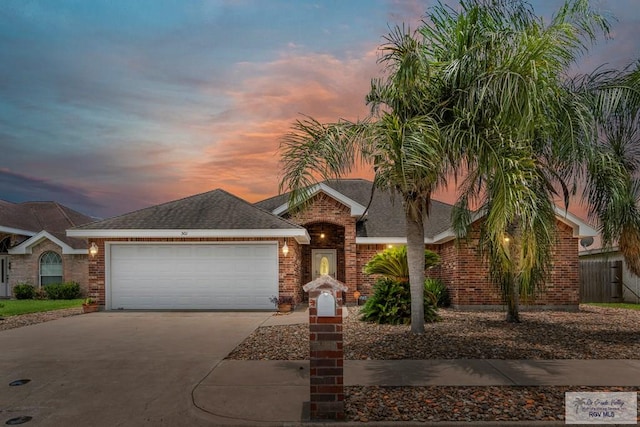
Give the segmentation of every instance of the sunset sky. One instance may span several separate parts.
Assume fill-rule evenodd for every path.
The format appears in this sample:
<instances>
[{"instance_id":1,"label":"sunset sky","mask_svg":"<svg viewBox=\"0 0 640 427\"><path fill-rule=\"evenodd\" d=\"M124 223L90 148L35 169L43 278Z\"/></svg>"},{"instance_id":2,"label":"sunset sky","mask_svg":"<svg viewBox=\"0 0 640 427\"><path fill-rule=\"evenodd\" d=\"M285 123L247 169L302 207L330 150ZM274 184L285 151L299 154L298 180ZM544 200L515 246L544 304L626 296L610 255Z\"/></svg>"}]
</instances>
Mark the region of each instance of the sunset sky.
<instances>
[{"instance_id":1,"label":"sunset sky","mask_svg":"<svg viewBox=\"0 0 640 427\"><path fill-rule=\"evenodd\" d=\"M0 5L0 199L16 202L31 200L53 200L90 215L107 217L221 187L252 202L277 194L279 179L278 141L302 112L324 121L366 116L365 98L372 77L380 76L377 49L390 26L405 22L415 27L433 1L389 0L42 0L1 0ZM618 18L613 27L613 40L601 42L575 69L588 72L601 63L618 68L640 58L640 0L596 0L592 3ZM538 14L548 16L561 2L557 0L530 1Z\"/></svg>"}]
</instances>

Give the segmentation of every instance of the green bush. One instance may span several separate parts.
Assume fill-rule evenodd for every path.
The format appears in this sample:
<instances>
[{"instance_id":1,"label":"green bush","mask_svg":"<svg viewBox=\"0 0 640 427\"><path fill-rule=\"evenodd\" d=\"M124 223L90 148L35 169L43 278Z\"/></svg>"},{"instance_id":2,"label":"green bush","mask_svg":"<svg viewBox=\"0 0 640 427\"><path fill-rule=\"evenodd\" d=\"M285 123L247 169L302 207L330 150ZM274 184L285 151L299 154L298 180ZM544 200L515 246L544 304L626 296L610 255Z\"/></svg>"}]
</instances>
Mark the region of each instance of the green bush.
<instances>
[{"instance_id":1,"label":"green bush","mask_svg":"<svg viewBox=\"0 0 640 427\"><path fill-rule=\"evenodd\" d=\"M373 295L368 298L361 311L362 316L361 320L384 324L410 324L411 320L411 300L409 284L406 282L397 281L387 278L380 278L373 287ZM425 322L434 322L439 320L435 303L435 296L429 291L425 289L424 302L424 306Z\"/></svg>"},{"instance_id":2,"label":"green bush","mask_svg":"<svg viewBox=\"0 0 640 427\"><path fill-rule=\"evenodd\" d=\"M427 278L425 281L425 291L429 291L435 298L437 307L448 307L451 305L451 301L449 291L445 284L439 279Z\"/></svg>"},{"instance_id":3,"label":"green bush","mask_svg":"<svg viewBox=\"0 0 640 427\"><path fill-rule=\"evenodd\" d=\"M387 249L373 256L369 262L364 267L364 272L369 275L374 274L378 274L400 281L409 281L409 270L406 245ZM429 269L440 263L440 257L434 252L429 250L425 250L425 270Z\"/></svg>"},{"instance_id":4,"label":"green bush","mask_svg":"<svg viewBox=\"0 0 640 427\"><path fill-rule=\"evenodd\" d=\"M35 296L35 286L25 283L21 283L14 286L13 290L13 294L16 299L24 300L25 299L33 299Z\"/></svg>"},{"instance_id":5,"label":"green bush","mask_svg":"<svg viewBox=\"0 0 640 427\"><path fill-rule=\"evenodd\" d=\"M48 299L55 300L67 300L76 299L80 298L81 294L80 287L78 283L72 282L67 282L60 284L51 284L44 286L44 290Z\"/></svg>"}]
</instances>

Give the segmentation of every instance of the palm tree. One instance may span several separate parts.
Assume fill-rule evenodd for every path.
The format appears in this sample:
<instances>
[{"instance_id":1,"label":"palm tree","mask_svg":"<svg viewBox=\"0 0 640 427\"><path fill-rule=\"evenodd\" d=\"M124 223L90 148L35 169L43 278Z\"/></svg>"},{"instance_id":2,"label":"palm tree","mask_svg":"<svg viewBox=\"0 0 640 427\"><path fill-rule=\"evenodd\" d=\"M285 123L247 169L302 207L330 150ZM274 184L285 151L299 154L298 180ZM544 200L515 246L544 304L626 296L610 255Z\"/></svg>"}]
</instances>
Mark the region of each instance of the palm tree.
<instances>
[{"instance_id":1,"label":"palm tree","mask_svg":"<svg viewBox=\"0 0 640 427\"><path fill-rule=\"evenodd\" d=\"M617 241L629 269L640 276L640 107L640 62L621 70L599 70L589 75L580 76L572 81L573 89L594 111L598 129L596 144L597 149L587 167L586 177L587 181L583 195L589 202L589 216L599 223L604 245L609 246Z\"/></svg>"},{"instance_id":2,"label":"palm tree","mask_svg":"<svg viewBox=\"0 0 640 427\"><path fill-rule=\"evenodd\" d=\"M323 124L310 117L297 121L281 143L283 170L281 190L290 190L290 205L292 209L308 198L308 191L317 181L317 177L324 179L336 178L347 174L359 163L374 168L374 189L397 192L400 196L405 212L411 300L411 332L424 333L424 220L428 214L432 192L445 182L447 159L442 145L437 121L429 115L429 69L422 53L423 48L413 32L397 26L386 38L380 62L389 70L386 78L372 80L367 102L371 107L370 117L358 122L340 121L335 123Z\"/></svg>"},{"instance_id":3,"label":"palm tree","mask_svg":"<svg viewBox=\"0 0 640 427\"><path fill-rule=\"evenodd\" d=\"M373 166L375 188L397 190L405 207L412 304L412 332L423 332L422 299L424 232L423 226L432 193L452 172L460 186L452 223L459 237L467 236L480 212L480 249L488 261L493 282L500 288L507 307L507 321L518 322L520 297L534 296L549 277L552 248L555 242L555 198L562 198L566 209L580 184L586 186L583 196L590 205L591 216L599 220L605 241L619 240L621 249L640 271L640 226L637 140L639 71L623 72L606 79L595 75L580 81L565 78L571 65L597 38L598 32L609 33L608 19L590 9L588 0L567 0L547 25L526 2L519 0L462 0L458 11L439 3L428 12L425 24L416 35L398 27L388 35L381 61L390 72L386 79L373 80L367 100L372 116L360 122L320 123L311 118L297 122L282 143L284 172L281 189L290 189L292 207L305 198L316 177L329 178L347 174L358 162Z\"/></svg>"},{"instance_id":4,"label":"palm tree","mask_svg":"<svg viewBox=\"0 0 640 427\"><path fill-rule=\"evenodd\" d=\"M427 63L439 65L430 69L439 76L440 92L448 95L441 114L448 118L441 131L448 143L454 170L462 181L453 221L459 237L466 235L475 218L471 208L477 208L483 217L480 226L480 249L489 261L491 279L499 286L508 309L507 321L519 322L518 304L521 296L532 296L542 287L549 274L555 227L554 199L560 195L566 207L579 179L587 175L586 196L594 204L592 212L611 228L609 235L633 236L626 245L637 248L639 227L637 205L629 201L629 175L615 154L599 141L607 117L596 106L597 102L626 106L632 121L637 122L637 104L624 104L630 92L613 102L615 96L621 97L621 91L585 90L581 97L565 78L568 69L596 38L597 31L609 32L608 21L591 9L587 0L566 1L548 25L536 16L528 4L520 1L492 1L470 0L461 2L460 12L439 4L429 15L431 22L421 28ZM619 123L608 121L617 129Z\"/></svg>"}]
</instances>

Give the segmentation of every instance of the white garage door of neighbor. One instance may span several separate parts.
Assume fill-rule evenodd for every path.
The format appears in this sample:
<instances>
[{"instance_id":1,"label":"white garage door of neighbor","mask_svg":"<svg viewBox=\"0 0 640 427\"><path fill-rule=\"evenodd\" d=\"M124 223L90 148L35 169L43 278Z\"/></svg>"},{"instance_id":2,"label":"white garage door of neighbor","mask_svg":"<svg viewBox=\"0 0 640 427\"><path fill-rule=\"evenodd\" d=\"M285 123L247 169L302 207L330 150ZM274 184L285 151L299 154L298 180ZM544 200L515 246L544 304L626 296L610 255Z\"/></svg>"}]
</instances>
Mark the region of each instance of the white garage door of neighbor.
<instances>
[{"instance_id":1,"label":"white garage door of neighbor","mask_svg":"<svg viewBox=\"0 0 640 427\"><path fill-rule=\"evenodd\" d=\"M277 244L113 244L110 251L110 298L109 309L272 309L273 305L268 298L278 294Z\"/></svg>"}]
</instances>

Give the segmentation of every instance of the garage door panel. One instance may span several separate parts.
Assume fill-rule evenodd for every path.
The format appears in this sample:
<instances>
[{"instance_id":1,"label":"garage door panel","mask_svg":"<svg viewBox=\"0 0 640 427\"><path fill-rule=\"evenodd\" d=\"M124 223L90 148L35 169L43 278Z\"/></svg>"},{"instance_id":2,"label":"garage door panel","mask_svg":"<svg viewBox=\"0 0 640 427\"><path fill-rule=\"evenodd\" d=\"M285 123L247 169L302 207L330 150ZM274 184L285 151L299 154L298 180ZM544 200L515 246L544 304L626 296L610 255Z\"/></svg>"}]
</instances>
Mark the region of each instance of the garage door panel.
<instances>
[{"instance_id":1,"label":"garage door panel","mask_svg":"<svg viewBox=\"0 0 640 427\"><path fill-rule=\"evenodd\" d=\"M207 244L203 245L183 244L158 245L154 244L132 245L113 244L111 248L109 293L111 309L273 309L269 297L278 293L277 244Z\"/></svg>"}]
</instances>

